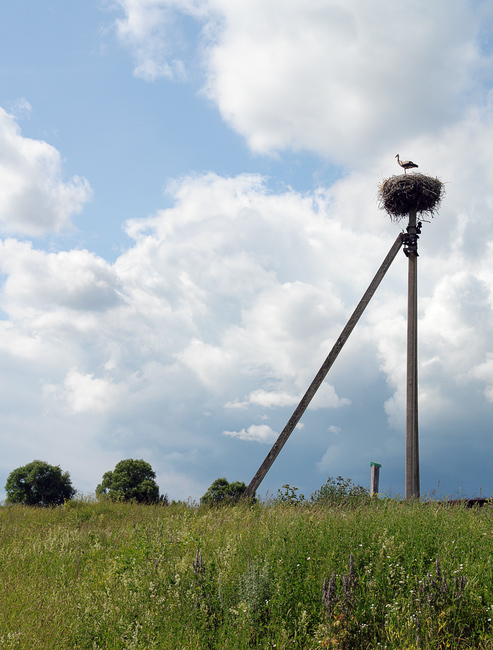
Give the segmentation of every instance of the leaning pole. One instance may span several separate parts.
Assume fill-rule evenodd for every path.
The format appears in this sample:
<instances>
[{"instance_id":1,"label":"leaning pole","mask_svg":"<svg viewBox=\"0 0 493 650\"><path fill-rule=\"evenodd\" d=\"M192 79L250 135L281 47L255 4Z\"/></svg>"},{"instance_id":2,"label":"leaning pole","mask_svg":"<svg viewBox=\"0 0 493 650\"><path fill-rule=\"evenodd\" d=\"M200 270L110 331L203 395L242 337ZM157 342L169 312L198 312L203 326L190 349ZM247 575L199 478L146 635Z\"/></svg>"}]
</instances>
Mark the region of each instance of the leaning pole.
<instances>
[{"instance_id":1,"label":"leaning pole","mask_svg":"<svg viewBox=\"0 0 493 650\"><path fill-rule=\"evenodd\" d=\"M403 244L404 235L399 234L362 298L358 304L346 325L320 369L286 425L274 444L244 493L244 498L254 497L256 491L308 406L332 366L338 355L361 316L397 254Z\"/></svg>"},{"instance_id":2,"label":"leaning pole","mask_svg":"<svg viewBox=\"0 0 493 650\"><path fill-rule=\"evenodd\" d=\"M436 213L443 197L444 189L442 182L438 179L417 173L392 177L384 181L380 188L380 207L387 211L392 220L397 221L408 217L407 233L403 233L403 249L408 259L408 297L407 320L407 362L406 385L406 431L405 454L405 500L420 499L419 441L418 420L418 357L417 276L418 240L421 230L421 222L417 220L417 213L432 216Z\"/></svg>"}]
</instances>

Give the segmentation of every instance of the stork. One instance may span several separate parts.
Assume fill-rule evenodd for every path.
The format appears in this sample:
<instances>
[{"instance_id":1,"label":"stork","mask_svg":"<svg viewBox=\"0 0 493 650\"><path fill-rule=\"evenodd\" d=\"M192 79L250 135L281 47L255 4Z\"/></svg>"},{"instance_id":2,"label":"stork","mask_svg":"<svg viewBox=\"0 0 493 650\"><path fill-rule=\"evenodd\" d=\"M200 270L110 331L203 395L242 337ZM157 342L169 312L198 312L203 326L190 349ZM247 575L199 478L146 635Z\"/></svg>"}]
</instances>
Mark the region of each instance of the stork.
<instances>
[{"instance_id":1,"label":"stork","mask_svg":"<svg viewBox=\"0 0 493 650\"><path fill-rule=\"evenodd\" d=\"M406 161L401 161L398 153L396 156L398 164L405 170L405 174L407 171L407 169L416 168L419 166L410 160Z\"/></svg>"}]
</instances>

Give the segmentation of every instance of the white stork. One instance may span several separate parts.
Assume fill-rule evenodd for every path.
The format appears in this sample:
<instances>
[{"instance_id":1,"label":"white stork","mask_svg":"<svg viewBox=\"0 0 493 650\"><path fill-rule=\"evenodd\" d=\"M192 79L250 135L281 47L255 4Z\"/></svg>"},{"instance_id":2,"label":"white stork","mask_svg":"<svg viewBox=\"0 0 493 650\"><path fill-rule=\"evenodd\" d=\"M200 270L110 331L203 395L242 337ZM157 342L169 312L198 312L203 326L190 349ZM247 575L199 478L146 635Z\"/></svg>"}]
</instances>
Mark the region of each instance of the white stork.
<instances>
[{"instance_id":1,"label":"white stork","mask_svg":"<svg viewBox=\"0 0 493 650\"><path fill-rule=\"evenodd\" d=\"M416 168L419 166L410 160L406 161L401 161L398 153L396 156L398 164L405 170L405 174L407 171L407 169Z\"/></svg>"}]
</instances>

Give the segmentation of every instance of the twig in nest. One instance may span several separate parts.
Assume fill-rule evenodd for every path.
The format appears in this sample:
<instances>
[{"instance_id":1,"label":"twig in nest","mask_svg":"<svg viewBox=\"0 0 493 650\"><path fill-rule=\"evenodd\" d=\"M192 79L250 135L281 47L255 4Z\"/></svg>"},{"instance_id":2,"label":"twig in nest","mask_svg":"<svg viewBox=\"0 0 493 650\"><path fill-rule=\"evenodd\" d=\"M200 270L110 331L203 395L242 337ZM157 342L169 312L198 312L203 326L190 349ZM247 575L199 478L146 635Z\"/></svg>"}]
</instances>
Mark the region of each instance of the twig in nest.
<instances>
[{"instance_id":1,"label":"twig in nest","mask_svg":"<svg viewBox=\"0 0 493 650\"><path fill-rule=\"evenodd\" d=\"M411 209L416 209L417 213L433 217L437 212L445 192L443 183L439 179L416 173L389 177L383 181L379 189L379 208L385 210L394 222L406 217Z\"/></svg>"}]
</instances>

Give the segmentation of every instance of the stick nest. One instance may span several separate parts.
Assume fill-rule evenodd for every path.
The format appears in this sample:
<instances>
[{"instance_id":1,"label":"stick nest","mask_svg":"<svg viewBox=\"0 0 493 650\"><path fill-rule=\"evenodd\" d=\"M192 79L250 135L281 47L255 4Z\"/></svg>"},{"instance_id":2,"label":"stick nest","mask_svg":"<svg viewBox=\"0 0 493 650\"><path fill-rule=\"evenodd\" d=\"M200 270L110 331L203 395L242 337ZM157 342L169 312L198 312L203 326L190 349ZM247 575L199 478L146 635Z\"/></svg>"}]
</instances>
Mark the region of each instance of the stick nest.
<instances>
[{"instance_id":1,"label":"stick nest","mask_svg":"<svg viewBox=\"0 0 493 650\"><path fill-rule=\"evenodd\" d=\"M379 208L385 210L393 221L398 221L408 216L410 210L415 208L417 212L432 217L437 213L445 192L443 183L438 179L418 173L410 173L391 177L383 181L379 189Z\"/></svg>"}]
</instances>

